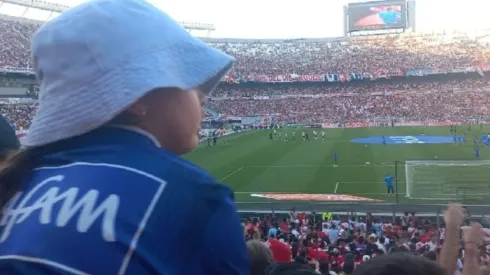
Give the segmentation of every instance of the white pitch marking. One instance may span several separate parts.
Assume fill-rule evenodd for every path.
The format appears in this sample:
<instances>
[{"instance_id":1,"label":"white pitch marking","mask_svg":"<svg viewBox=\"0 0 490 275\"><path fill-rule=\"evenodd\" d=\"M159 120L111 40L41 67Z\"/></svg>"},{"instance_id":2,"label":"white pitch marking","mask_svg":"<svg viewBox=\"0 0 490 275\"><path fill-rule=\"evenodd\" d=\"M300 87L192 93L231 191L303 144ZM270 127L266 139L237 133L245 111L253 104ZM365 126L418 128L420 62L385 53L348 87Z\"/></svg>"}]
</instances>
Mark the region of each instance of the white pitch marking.
<instances>
[{"instance_id":1,"label":"white pitch marking","mask_svg":"<svg viewBox=\"0 0 490 275\"><path fill-rule=\"evenodd\" d=\"M245 168L247 167L241 167L236 170L232 172L226 176L219 180L222 181L223 181L228 178L232 176L240 171Z\"/></svg>"},{"instance_id":2,"label":"white pitch marking","mask_svg":"<svg viewBox=\"0 0 490 275\"><path fill-rule=\"evenodd\" d=\"M290 194L299 194L318 195L331 195L333 194L325 193L321 193L301 192L302 191L294 192L259 192L261 191L253 192L242 192L238 191L233 193L238 195L255 194L281 194L279 195L285 194L283 195ZM374 196L383 195L387 195L387 193L347 193L345 194L336 194L338 195L365 196L373 195Z\"/></svg>"},{"instance_id":3,"label":"white pitch marking","mask_svg":"<svg viewBox=\"0 0 490 275\"><path fill-rule=\"evenodd\" d=\"M337 182L335 186L334 193L335 194L337 194L338 189L339 185L339 182Z\"/></svg>"},{"instance_id":4,"label":"white pitch marking","mask_svg":"<svg viewBox=\"0 0 490 275\"><path fill-rule=\"evenodd\" d=\"M364 164L359 164L355 165L335 165L337 166L333 167L330 165L282 165L262 166L245 166L241 168L335 168L362 167L366 167L366 165ZM389 167L395 167L395 165L385 165L373 164L369 166Z\"/></svg>"}]
</instances>

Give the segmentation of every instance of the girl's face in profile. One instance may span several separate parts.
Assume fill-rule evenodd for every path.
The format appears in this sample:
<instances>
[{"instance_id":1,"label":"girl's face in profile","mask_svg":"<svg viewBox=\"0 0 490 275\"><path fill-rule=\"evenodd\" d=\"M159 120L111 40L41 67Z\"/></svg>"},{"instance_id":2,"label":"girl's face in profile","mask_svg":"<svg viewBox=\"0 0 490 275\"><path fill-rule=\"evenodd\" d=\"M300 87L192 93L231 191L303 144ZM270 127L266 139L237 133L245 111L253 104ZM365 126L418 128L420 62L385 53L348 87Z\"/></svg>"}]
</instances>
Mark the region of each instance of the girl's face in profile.
<instances>
[{"instance_id":1,"label":"girl's face in profile","mask_svg":"<svg viewBox=\"0 0 490 275\"><path fill-rule=\"evenodd\" d=\"M193 151L199 144L198 133L200 129L200 124L203 117L203 106L206 101L206 96L198 90L190 90L186 91L175 89L158 89L151 92L130 108L133 114L144 113L144 117L140 114L140 122L138 126L152 134L160 143L162 147L176 154L184 154Z\"/></svg>"}]
</instances>

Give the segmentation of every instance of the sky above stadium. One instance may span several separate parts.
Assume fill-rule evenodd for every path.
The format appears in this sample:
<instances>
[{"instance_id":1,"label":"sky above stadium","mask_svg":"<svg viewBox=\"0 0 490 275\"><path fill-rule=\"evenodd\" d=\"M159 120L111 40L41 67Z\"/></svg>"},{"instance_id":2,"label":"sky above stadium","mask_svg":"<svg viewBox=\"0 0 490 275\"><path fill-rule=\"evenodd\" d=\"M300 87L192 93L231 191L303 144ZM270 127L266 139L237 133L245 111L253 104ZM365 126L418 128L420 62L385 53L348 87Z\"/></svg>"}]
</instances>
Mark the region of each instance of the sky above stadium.
<instances>
[{"instance_id":1,"label":"sky above stadium","mask_svg":"<svg viewBox=\"0 0 490 275\"><path fill-rule=\"evenodd\" d=\"M343 35L343 5L354 1L342 0L305 0L301 1L287 0L249 0L245 1L215 0L148 0L171 15L175 20L215 24L216 30L209 36L216 37L239 38L302 38L335 37ZM490 17L487 13L490 9L490 1L484 0L467 0L463 1L441 0L416 0L416 23L418 31L445 30L461 30L490 29ZM71 6L84 2L86 0L47 0Z\"/></svg>"}]
</instances>

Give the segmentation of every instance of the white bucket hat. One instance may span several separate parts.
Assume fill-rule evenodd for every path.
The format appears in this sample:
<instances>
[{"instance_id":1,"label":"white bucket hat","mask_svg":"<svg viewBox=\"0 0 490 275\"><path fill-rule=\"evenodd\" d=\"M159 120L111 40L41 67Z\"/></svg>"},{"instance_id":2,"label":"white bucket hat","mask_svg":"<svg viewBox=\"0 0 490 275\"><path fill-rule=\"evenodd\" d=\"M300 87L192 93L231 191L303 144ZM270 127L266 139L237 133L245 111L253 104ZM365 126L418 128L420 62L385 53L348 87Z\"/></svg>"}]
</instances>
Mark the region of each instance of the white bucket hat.
<instances>
[{"instance_id":1,"label":"white bucket hat","mask_svg":"<svg viewBox=\"0 0 490 275\"><path fill-rule=\"evenodd\" d=\"M215 49L198 39L193 37L176 22L163 12L143 0L95 0L68 10L41 27L34 36L32 43L32 50L35 72L40 83L39 106L28 133L22 141L23 146L40 146L86 133L108 122L148 92L156 88L175 87L184 90L199 88L206 94L216 87L221 79L232 66L233 58Z\"/></svg>"}]
</instances>

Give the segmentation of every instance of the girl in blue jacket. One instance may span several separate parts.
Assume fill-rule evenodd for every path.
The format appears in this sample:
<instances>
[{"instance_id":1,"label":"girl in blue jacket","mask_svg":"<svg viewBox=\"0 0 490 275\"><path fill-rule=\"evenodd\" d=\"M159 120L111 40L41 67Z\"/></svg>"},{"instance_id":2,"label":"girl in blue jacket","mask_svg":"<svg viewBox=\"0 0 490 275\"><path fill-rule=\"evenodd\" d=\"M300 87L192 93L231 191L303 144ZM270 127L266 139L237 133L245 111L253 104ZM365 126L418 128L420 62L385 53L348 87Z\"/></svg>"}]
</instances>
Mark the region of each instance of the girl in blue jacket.
<instances>
[{"instance_id":1,"label":"girl in blue jacket","mask_svg":"<svg viewBox=\"0 0 490 275\"><path fill-rule=\"evenodd\" d=\"M33 37L32 48L34 69L40 84L39 105L28 134L22 141L23 148L3 162L0 169L0 204L4 209L0 222L0 274L227 274L249 274L246 248L231 189L220 184L205 171L180 157L196 148L203 104L207 95L232 66L233 59L192 36L164 13L142 0L95 0L70 9L41 27Z\"/></svg>"}]
</instances>

